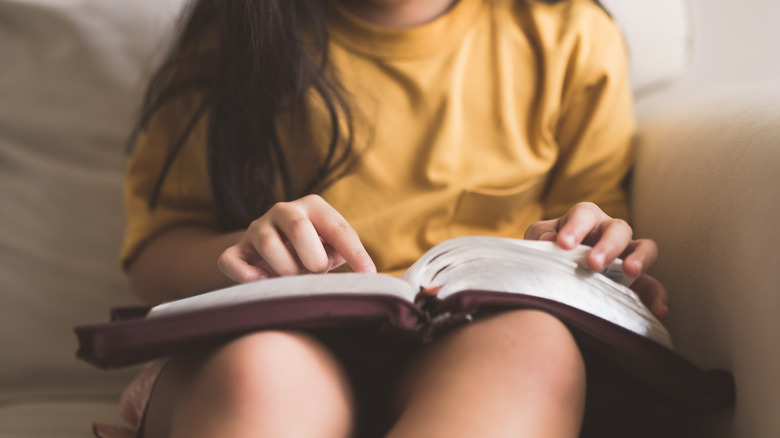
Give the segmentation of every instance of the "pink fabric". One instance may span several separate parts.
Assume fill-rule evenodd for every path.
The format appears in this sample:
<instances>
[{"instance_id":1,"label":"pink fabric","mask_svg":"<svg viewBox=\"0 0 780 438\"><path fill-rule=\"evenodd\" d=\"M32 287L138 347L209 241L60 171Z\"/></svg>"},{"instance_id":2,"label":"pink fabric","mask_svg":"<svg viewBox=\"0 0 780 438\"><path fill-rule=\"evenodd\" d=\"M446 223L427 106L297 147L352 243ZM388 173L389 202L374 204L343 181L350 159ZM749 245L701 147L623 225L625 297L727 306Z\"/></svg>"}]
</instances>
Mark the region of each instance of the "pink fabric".
<instances>
[{"instance_id":1,"label":"pink fabric","mask_svg":"<svg viewBox=\"0 0 780 438\"><path fill-rule=\"evenodd\" d=\"M155 383L166 362L165 358L148 363L141 372L125 389L120 398L118 407L120 415L128 424L127 426L113 425L98 423L93 423L93 434L98 438L141 438L140 430L148 402Z\"/></svg>"}]
</instances>

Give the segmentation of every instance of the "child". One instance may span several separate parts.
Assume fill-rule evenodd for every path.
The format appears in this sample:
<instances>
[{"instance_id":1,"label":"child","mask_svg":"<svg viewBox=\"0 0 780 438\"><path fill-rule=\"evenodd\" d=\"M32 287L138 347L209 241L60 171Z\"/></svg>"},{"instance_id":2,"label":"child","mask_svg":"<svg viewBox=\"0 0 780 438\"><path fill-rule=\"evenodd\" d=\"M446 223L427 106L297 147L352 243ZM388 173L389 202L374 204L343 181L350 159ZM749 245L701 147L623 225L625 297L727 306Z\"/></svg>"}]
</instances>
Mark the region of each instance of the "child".
<instances>
[{"instance_id":1,"label":"child","mask_svg":"<svg viewBox=\"0 0 780 438\"><path fill-rule=\"evenodd\" d=\"M669 302L662 284L644 274L658 255L653 241L632 239L622 184L630 165L633 122L624 46L617 27L598 5L588 0L548 1L512 0L201 0L194 2L180 38L150 87L127 180L128 229L122 259L136 291L151 304L183 297L241 282L305 273L325 273L344 265L357 272L400 272L435 243L460 235L493 235L554 241L567 250L582 242L592 246L587 261L594 270L621 256L627 274L640 277L634 287L657 316L665 316ZM156 363L139 381L155 385L147 404L145 395L135 402L147 411L137 433L147 437L457 437L574 437L579 435L584 413L586 376L582 355L567 327L544 312L518 309L478 320L422 348L382 344L355 333L271 331L249 334L227 344Z\"/></svg>"}]
</instances>

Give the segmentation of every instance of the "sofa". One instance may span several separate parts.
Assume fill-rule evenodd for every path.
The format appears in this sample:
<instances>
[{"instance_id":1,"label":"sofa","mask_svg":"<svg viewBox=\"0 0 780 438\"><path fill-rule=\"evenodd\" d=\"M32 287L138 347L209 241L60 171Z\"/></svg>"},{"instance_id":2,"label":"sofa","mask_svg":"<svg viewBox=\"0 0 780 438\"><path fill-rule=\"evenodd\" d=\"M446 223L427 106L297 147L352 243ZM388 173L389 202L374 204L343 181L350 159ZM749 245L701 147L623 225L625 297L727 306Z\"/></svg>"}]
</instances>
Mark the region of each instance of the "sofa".
<instances>
[{"instance_id":1,"label":"sofa","mask_svg":"<svg viewBox=\"0 0 780 438\"><path fill-rule=\"evenodd\" d=\"M89 437L92 420L121 424L115 407L118 394L137 369L100 371L76 360L72 326L105 320L111 307L138 304L116 262L123 226L121 188L126 152L124 144L137 111L145 81L158 61L185 0L0 0L0 438ZM628 41L639 120L637 162L630 191L636 235L657 240L663 253L653 273L665 282L672 295L672 312L667 321L679 352L701 367L730 369L736 377L737 401L734 409L712 416L694 419L680 436L760 438L780 437L780 232L775 228L780 222L780 82L745 83L691 78L700 47L696 25L707 0L604 0L604 4L624 30Z\"/></svg>"}]
</instances>

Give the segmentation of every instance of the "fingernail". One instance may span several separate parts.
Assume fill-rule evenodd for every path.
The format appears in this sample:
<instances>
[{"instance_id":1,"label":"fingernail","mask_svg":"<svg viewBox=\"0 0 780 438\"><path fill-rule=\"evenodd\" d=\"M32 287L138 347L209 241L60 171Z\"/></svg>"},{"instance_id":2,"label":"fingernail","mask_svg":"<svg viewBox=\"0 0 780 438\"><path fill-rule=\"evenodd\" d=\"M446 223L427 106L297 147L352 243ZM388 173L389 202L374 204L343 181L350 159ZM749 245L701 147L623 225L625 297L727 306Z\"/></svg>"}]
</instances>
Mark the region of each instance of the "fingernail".
<instances>
[{"instance_id":1,"label":"fingernail","mask_svg":"<svg viewBox=\"0 0 780 438\"><path fill-rule=\"evenodd\" d=\"M574 236L570 234L565 234L561 236L561 239L566 246L569 247L573 247L576 245Z\"/></svg>"},{"instance_id":2,"label":"fingernail","mask_svg":"<svg viewBox=\"0 0 780 438\"><path fill-rule=\"evenodd\" d=\"M599 252L592 251L592 258L599 267L603 267L605 264L605 256L603 253Z\"/></svg>"}]
</instances>

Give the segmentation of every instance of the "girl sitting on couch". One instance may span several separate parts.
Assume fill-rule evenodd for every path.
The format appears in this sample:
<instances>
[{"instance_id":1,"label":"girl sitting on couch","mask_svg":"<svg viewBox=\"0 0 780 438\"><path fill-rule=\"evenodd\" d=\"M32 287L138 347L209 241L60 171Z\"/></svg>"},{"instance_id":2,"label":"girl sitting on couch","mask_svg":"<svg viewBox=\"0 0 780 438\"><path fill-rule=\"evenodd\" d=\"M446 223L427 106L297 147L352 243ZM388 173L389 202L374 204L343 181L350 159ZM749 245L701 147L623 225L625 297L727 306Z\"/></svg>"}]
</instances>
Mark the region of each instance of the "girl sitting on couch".
<instances>
[{"instance_id":1,"label":"girl sitting on couch","mask_svg":"<svg viewBox=\"0 0 780 438\"><path fill-rule=\"evenodd\" d=\"M592 246L587 262L595 270L622 256L626 273L640 278L633 286L658 317L667 314L668 299L662 284L644 274L658 256L654 242L632 239L623 184L631 163L634 124L624 45L616 24L591 0L198 0L193 3L175 46L150 85L125 183L128 226L122 259L135 288L150 304L185 297L240 282L307 273L324 274L345 264L356 272L400 272L434 244L459 235L489 235L549 240L568 250L581 242ZM585 413L586 371L580 349L566 326L550 315L536 310L515 310L485 318L457 330L429 346L417 348L376 343L358 334L274 331L249 334L219 347L173 357L151 365L127 391L123 406L145 412L134 433L148 437L474 437L577 437Z\"/></svg>"}]
</instances>

